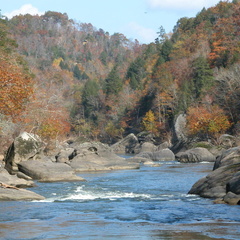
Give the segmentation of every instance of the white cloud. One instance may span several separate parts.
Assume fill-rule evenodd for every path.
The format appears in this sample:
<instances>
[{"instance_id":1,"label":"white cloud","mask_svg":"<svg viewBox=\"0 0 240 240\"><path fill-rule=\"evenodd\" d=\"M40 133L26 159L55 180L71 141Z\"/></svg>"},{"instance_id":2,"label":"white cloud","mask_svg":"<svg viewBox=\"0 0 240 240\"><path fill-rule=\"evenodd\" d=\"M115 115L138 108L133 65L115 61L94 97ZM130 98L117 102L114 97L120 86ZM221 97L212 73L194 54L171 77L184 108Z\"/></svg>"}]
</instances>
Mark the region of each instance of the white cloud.
<instances>
[{"instance_id":1,"label":"white cloud","mask_svg":"<svg viewBox=\"0 0 240 240\"><path fill-rule=\"evenodd\" d=\"M17 15L23 14L22 15L28 14L35 15L40 15L45 14L41 12L36 8L30 4L26 4L24 5L18 9L13 11L9 13L4 13L3 15L9 18L9 19Z\"/></svg>"},{"instance_id":2,"label":"white cloud","mask_svg":"<svg viewBox=\"0 0 240 240\"><path fill-rule=\"evenodd\" d=\"M151 7L149 8L158 9L166 9L185 10L200 10L204 7L208 8L209 7L216 5L219 1L220 0L146 0L148 5Z\"/></svg>"},{"instance_id":3,"label":"white cloud","mask_svg":"<svg viewBox=\"0 0 240 240\"><path fill-rule=\"evenodd\" d=\"M126 29L127 27L126 31L130 33L127 35L132 35L136 36L134 38L138 39L139 41L143 43L147 43L154 42L154 41L157 37L156 31L150 28L147 28L142 26L135 22L131 22L127 25Z\"/></svg>"}]
</instances>

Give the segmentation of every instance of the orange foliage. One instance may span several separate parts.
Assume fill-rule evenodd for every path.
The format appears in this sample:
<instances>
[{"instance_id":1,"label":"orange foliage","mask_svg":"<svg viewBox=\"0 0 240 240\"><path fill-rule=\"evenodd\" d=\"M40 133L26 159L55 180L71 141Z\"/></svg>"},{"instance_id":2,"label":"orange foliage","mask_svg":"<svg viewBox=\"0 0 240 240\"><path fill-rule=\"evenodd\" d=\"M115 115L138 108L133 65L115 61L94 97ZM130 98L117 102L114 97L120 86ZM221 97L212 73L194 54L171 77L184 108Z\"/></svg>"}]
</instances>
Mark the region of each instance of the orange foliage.
<instances>
[{"instance_id":1,"label":"orange foliage","mask_svg":"<svg viewBox=\"0 0 240 240\"><path fill-rule=\"evenodd\" d=\"M0 113L10 116L13 118L20 114L24 110L26 101L28 100L31 95L33 91L31 79L28 75L24 74L20 67L11 63L10 63L1 57L0 60Z\"/></svg>"},{"instance_id":2,"label":"orange foliage","mask_svg":"<svg viewBox=\"0 0 240 240\"><path fill-rule=\"evenodd\" d=\"M187 118L189 133L193 135L197 135L201 134L205 135L209 135L215 138L218 134L223 133L231 126L231 124L221 108L216 105L209 108L205 106L194 107L190 107L188 110Z\"/></svg>"},{"instance_id":3,"label":"orange foliage","mask_svg":"<svg viewBox=\"0 0 240 240\"><path fill-rule=\"evenodd\" d=\"M59 117L51 116L50 116L45 119L44 120L38 130L38 134L45 139L49 140L50 139L55 139L59 136L63 136L70 132L70 125L66 120Z\"/></svg>"}]
</instances>

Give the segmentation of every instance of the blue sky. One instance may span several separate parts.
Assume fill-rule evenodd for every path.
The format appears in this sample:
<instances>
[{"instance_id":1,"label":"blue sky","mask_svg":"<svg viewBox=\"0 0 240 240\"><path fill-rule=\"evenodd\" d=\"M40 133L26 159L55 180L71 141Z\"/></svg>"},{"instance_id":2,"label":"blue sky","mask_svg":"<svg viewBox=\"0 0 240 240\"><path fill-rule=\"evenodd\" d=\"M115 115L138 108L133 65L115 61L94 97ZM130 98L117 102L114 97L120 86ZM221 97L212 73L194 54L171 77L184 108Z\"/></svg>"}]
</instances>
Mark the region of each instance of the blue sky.
<instances>
[{"instance_id":1,"label":"blue sky","mask_svg":"<svg viewBox=\"0 0 240 240\"><path fill-rule=\"evenodd\" d=\"M182 17L193 17L204 7L208 8L217 4L220 0L56 0L7 0L0 3L1 14L7 16L10 18L14 15L30 13L31 14L43 14L47 11L55 11L68 14L69 18L73 19L78 22L85 23L90 23L98 29L101 28L111 34L116 33L123 33L128 38L132 40L138 39L142 43L148 43L153 42L157 35L156 33L161 25L167 32L171 32L178 19Z\"/></svg>"}]
</instances>

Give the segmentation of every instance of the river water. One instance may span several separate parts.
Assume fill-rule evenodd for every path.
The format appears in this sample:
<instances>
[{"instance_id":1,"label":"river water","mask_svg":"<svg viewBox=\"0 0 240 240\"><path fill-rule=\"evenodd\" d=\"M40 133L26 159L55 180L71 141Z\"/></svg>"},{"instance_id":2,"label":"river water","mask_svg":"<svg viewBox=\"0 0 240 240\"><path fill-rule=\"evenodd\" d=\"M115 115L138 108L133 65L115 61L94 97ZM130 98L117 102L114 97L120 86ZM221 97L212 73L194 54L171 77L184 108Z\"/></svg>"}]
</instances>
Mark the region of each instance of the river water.
<instances>
[{"instance_id":1,"label":"river water","mask_svg":"<svg viewBox=\"0 0 240 240\"><path fill-rule=\"evenodd\" d=\"M177 162L164 162L158 167L151 167L143 166L137 170L124 170L108 172L88 173L78 174L88 180L84 182L44 183L37 183L37 187L32 190L46 197L45 201L7 202L0 202L1 211L0 220L0 239L29 239L33 240L44 239L87 239L91 240L106 239L118 239L159 240L164 239L178 240L240 239L240 206L234 206L213 204L212 199L205 199L195 195L188 195L187 193L195 182L212 170L213 165L209 163L189 164L181 164Z\"/></svg>"}]
</instances>

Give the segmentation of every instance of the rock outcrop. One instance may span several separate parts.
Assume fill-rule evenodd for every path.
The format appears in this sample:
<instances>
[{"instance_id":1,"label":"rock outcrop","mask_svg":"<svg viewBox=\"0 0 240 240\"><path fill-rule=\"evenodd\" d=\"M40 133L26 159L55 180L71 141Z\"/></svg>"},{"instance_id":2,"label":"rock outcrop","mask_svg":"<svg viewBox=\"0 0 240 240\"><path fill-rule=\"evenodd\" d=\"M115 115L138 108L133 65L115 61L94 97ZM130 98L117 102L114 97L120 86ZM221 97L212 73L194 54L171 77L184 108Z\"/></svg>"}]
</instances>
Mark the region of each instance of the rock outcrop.
<instances>
[{"instance_id":1,"label":"rock outcrop","mask_svg":"<svg viewBox=\"0 0 240 240\"><path fill-rule=\"evenodd\" d=\"M70 161L70 165L74 170L78 172L85 171L99 171L104 170L127 169L135 169L139 168L139 164L135 162L132 162L127 159L117 156L110 147L104 144L97 142L86 142L88 143L78 144L73 144L73 146L71 146L75 149L75 153L76 155Z\"/></svg>"},{"instance_id":2,"label":"rock outcrop","mask_svg":"<svg viewBox=\"0 0 240 240\"><path fill-rule=\"evenodd\" d=\"M199 147L184 151L186 152L181 152L177 154L176 155L177 160L182 163L189 163L206 162L215 162L216 158L214 155L205 148Z\"/></svg>"},{"instance_id":3,"label":"rock outcrop","mask_svg":"<svg viewBox=\"0 0 240 240\"><path fill-rule=\"evenodd\" d=\"M198 181L194 184L188 194L197 194L203 197L210 198L220 198L222 202L233 204L233 202L236 204L240 204L239 200L240 194L240 147L236 147L225 151L218 158L214 166L214 170L209 174Z\"/></svg>"},{"instance_id":4,"label":"rock outcrop","mask_svg":"<svg viewBox=\"0 0 240 240\"><path fill-rule=\"evenodd\" d=\"M18 164L23 161L26 161L30 159L35 159L38 155L43 149L44 145L40 138L36 135L25 132L24 132L17 137L9 148L6 155L4 159L5 163L5 168L12 174L16 174L18 171Z\"/></svg>"},{"instance_id":5,"label":"rock outcrop","mask_svg":"<svg viewBox=\"0 0 240 240\"><path fill-rule=\"evenodd\" d=\"M0 185L0 201L15 201L32 200L44 200L44 197L34 192L24 189L17 189L9 187L1 187Z\"/></svg>"},{"instance_id":6,"label":"rock outcrop","mask_svg":"<svg viewBox=\"0 0 240 240\"><path fill-rule=\"evenodd\" d=\"M134 150L139 143L138 140L138 138L132 133L130 134L121 140L111 146L112 150L116 153L121 154L128 153L132 154L135 153Z\"/></svg>"},{"instance_id":7,"label":"rock outcrop","mask_svg":"<svg viewBox=\"0 0 240 240\"><path fill-rule=\"evenodd\" d=\"M12 186L19 188L23 188L34 187L35 185L35 184L32 180L32 179L28 177L28 180L21 178L20 178L16 175L10 175L7 171L6 169L0 168L0 182Z\"/></svg>"},{"instance_id":8,"label":"rock outcrop","mask_svg":"<svg viewBox=\"0 0 240 240\"><path fill-rule=\"evenodd\" d=\"M2 167L4 166L0 167L0 201L5 200L3 201L12 200L42 200L45 198L44 197L31 191L23 189L19 189L21 188L34 187L35 185L33 181L29 179L30 178L24 175L22 175L26 178L28 178L26 181L26 179L20 178L16 175L10 175L7 170Z\"/></svg>"},{"instance_id":9,"label":"rock outcrop","mask_svg":"<svg viewBox=\"0 0 240 240\"><path fill-rule=\"evenodd\" d=\"M173 161L175 160L175 156L171 150L167 148L158 151L146 152L142 152L131 158L130 159L131 161L142 162L146 162L150 160L154 162L159 161Z\"/></svg>"},{"instance_id":10,"label":"rock outcrop","mask_svg":"<svg viewBox=\"0 0 240 240\"><path fill-rule=\"evenodd\" d=\"M36 180L43 182L48 182L67 181L84 181L84 179L76 175L74 170L68 165L64 163L54 163L51 161L49 161L28 160L23 162L19 163L19 170L25 174Z\"/></svg>"}]
</instances>

